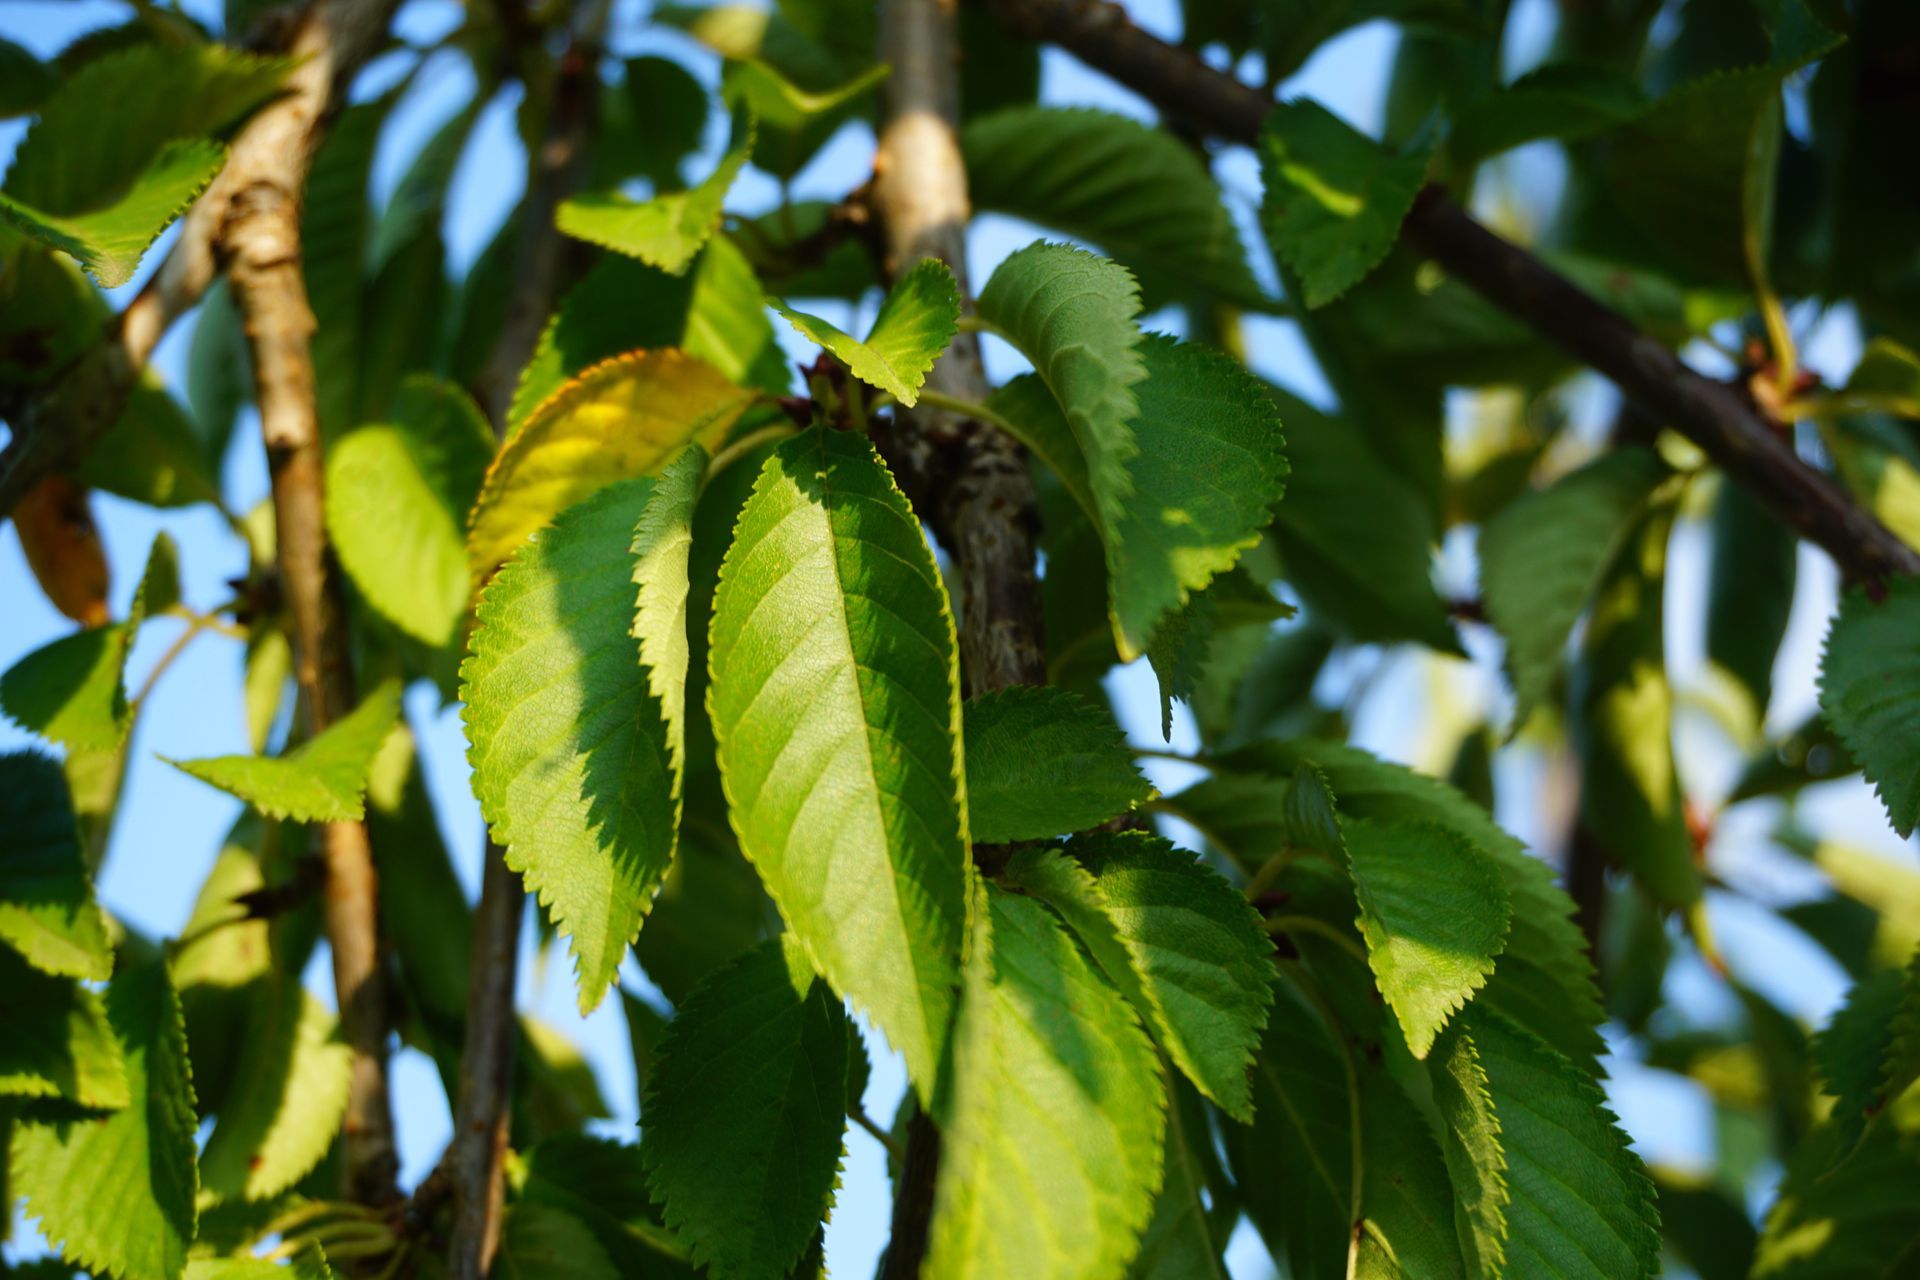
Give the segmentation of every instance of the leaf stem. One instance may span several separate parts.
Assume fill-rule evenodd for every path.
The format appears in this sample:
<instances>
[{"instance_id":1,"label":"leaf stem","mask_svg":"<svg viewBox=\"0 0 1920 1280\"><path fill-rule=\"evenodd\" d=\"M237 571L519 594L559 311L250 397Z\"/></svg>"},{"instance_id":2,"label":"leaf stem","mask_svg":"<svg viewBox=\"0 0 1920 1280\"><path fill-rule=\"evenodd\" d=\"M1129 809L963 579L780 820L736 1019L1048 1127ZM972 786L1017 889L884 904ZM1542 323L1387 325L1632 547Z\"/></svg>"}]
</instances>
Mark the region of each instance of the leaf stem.
<instances>
[{"instance_id":1,"label":"leaf stem","mask_svg":"<svg viewBox=\"0 0 1920 1280\"><path fill-rule=\"evenodd\" d=\"M869 1116L863 1108L856 1108L849 1113L852 1120L879 1142L896 1164L903 1162L905 1158L904 1146Z\"/></svg>"},{"instance_id":2,"label":"leaf stem","mask_svg":"<svg viewBox=\"0 0 1920 1280\"><path fill-rule=\"evenodd\" d=\"M1823 421L1838 417L1861 414L1882 413L1906 419L1920 420L1920 397L1895 393L1882 393L1866 391L1841 391L1825 395L1806 396L1789 401L1779 408L1780 418L1789 422L1811 419Z\"/></svg>"},{"instance_id":3,"label":"leaf stem","mask_svg":"<svg viewBox=\"0 0 1920 1280\"><path fill-rule=\"evenodd\" d=\"M931 388L923 387L919 394L918 403L992 425L1017 438L1023 438L1023 434L1007 419L983 403L945 394Z\"/></svg>"},{"instance_id":4,"label":"leaf stem","mask_svg":"<svg viewBox=\"0 0 1920 1280\"><path fill-rule=\"evenodd\" d=\"M798 434L799 428L790 423L777 423L750 432L724 447L710 461L703 483L703 487L724 470L755 449L768 442L781 440Z\"/></svg>"},{"instance_id":5,"label":"leaf stem","mask_svg":"<svg viewBox=\"0 0 1920 1280\"><path fill-rule=\"evenodd\" d=\"M1334 943L1364 964L1368 960L1362 944L1325 922L1309 916L1299 915L1283 915L1270 918L1264 923L1268 933L1312 933Z\"/></svg>"},{"instance_id":6,"label":"leaf stem","mask_svg":"<svg viewBox=\"0 0 1920 1280\"><path fill-rule=\"evenodd\" d=\"M1017 345L1009 334L999 326L974 313L960 315L957 321L957 326L961 331L979 334L991 334L1005 340L1011 345Z\"/></svg>"}]
</instances>

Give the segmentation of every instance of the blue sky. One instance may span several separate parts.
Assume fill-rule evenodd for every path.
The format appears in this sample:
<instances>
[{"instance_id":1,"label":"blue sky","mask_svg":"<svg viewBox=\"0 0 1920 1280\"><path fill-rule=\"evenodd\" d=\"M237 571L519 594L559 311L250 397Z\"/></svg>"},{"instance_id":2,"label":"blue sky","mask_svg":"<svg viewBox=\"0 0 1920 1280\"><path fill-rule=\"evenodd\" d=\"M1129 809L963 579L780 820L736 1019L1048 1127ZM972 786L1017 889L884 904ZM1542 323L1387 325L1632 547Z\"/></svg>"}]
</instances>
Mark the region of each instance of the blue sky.
<instances>
[{"instance_id":1,"label":"blue sky","mask_svg":"<svg viewBox=\"0 0 1920 1280\"><path fill-rule=\"evenodd\" d=\"M158 937L178 931L239 803L154 759L245 752L238 642L203 635L161 682L136 732L126 799L98 893L130 925ZM1357 740L1389 756L1437 768L1470 722L1505 715L1495 640L1470 635L1471 664L1410 651L1366 652L1345 665L1349 675L1370 677L1356 715ZM113 610L123 616L148 545L163 528L180 544L186 601L203 609L225 598L225 580L245 570L245 554L218 515L204 508L160 512L101 495L95 501L114 574ZM1740 897L1716 895L1712 915L1735 970L1804 1019L1824 1017L1843 989L1833 962ZM486 108L453 182L446 233L451 270L464 272L516 200L524 162L507 93ZM630 1139L636 1117L634 1074L617 1000L583 1021L576 1014L565 955L541 965L529 951L522 969L521 1003L581 1044L614 1113L604 1132ZM445 833L470 894L477 885L482 828L470 797L458 713L423 686L406 698ZM1694 1085L1616 1059L1616 1103L1649 1158L1697 1164L1711 1157L1709 1120ZM1283 91L1317 98L1364 130L1377 128L1395 34L1378 23L1347 34L1323 49ZM827 1251L836 1275L866 1276L884 1241L889 1203L880 1147L854 1127ZM471 97L475 79L459 56L442 52L422 67L382 142L375 169L376 198L384 200L422 142ZM1775 725L1793 723L1810 708L1818 643L1833 601L1833 571L1821 555L1803 551L1803 588L1780 669ZM0 526L0 668L70 629L33 584L11 524ZM404 1178L414 1181L437 1159L450 1130L446 1102L430 1064L406 1050L394 1065ZM113 0L0 0L0 32L44 56L85 30L121 20L130 8ZM1691 525L1678 534L1670 583L1670 652L1682 686L1701 677L1697 614L1703 597L1704 537ZM1330 397L1290 322L1262 318L1248 322L1250 360L1260 372L1321 403ZM837 198L869 174L872 132L858 123L845 129L795 182L797 195ZM1502 820L1548 849L1561 819L1530 801L1552 766L1524 745L1502 755L1501 779L1522 802L1503 806ZM1818 789L1808 808L1854 841L1910 862L1857 782ZM718 61L687 38L645 27L645 4L620 0L612 40L614 53L666 52L712 84ZM1056 52L1047 53L1043 95L1050 102L1095 105L1151 118L1144 102ZM1683 717L1679 733L1691 783L1710 796L1726 787L1735 757L1696 717ZM238 430L224 480L231 507L244 512L267 494L255 419ZM1123 722L1137 742L1156 743L1159 713L1151 676L1140 663L1111 678ZM985 217L975 225L968 244L975 283L1037 232L1008 218ZM1728 1017L1729 995L1697 961L1679 963L1672 980L1685 1008L1700 1018ZM459 23L462 7L451 0L408 0L399 27L416 44L430 43ZM1519 0L1509 60L1519 67L1539 56L1550 28L1550 0ZM1245 151L1226 152L1217 171L1244 223L1258 197L1258 172ZM1551 148L1528 148L1497 173L1523 196L1553 179L1558 161ZM1809 350L1812 364L1844 374L1859 346L1845 322L1823 325ZM884 1125L903 1090L903 1073L876 1041L876 1068L866 1107ZM1769 815L1748 813L1729 823L1714 856L1747 861ZM130 664L137 682L184 624L163 618L144 629ZM1441 550L1436 569L1446 581L1472 587L1471 540L1455 537ZM737 186L729 207L755 213L778 200L773 180L751 172ZM162 343L155 364L176 387L182 382L190 325L182 324ZM1148 29L1177 35L1174 6L1162 0L1128 6ZM1229 1259L1237 1276L1265 1275L1265 1258L1244 1231ZM394 82L413 58L389 54L362 79L363 96ZM989 372L1003 378L1021 366L1009 350L989 344ZM1188 780L1182 766L1155 762L1149 769L1165 790ZM725 126L717 119L689 175L703 174ZM0 159L10 155L25 126L0 121ZM0 721L0 751L29 745L29 736ZM324 955L309 969L310 984L332 1002ZM1760 860L1761 869L1800 893L1794 870ZM813 351L776 321L797 359ZM1173 745L1194 745L1182 713ZM184 7L204 17L219 5L191 0ZM629 960L628 985L647 989Z\"/></svg>"}]
</instances>

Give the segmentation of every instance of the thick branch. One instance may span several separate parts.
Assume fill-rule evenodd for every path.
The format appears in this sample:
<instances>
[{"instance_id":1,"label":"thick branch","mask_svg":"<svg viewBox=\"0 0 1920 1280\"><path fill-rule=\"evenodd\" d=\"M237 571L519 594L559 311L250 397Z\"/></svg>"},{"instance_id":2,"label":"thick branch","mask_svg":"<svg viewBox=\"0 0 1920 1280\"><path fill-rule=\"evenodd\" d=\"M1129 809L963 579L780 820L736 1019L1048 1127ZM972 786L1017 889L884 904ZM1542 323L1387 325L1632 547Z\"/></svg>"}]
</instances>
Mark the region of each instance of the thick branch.
<instances>
[{"instance_id":1,"label":"thick branch","mask_svg":"<svg viewBox=\"0 0 1920 1280\"><path fill-rule=\"evenodd\" d=\"M465 1033L454 1132L443 1166L451 1183L455 1207L448 1271L453 1280L479 1280L491 1273L499 1242L517 1030L514 999L525 890L518 875L506 866L503 848L487 841L481 895L476 914ZM517 378L531 356L562 281L567 249L553 223L557 206L583 183L594 124L601 33L606 17L606 4L592 0L580 7L575 37L554 78L546 137L531 170L516 253L515 296L481 377L481 396L496 435L503 435Z\"/></svg>"},{"instance_id":2,"label":"thick branch","mask_svg":"<svg viewBox=\"0 0 1920 1280\"><path fill-rule=\"evenodd\" d=\"M50 385L10 413L13 438L0 456L0 518L10 513L18 499L48 473L74 467L117 420L152 351L171 324L197 303L219 268L216 246L235 197L265 176L293 177L287 191L301 191L308 161L330 114L344 103L353 76L383 41L396 0L316 0L286 38L247 41L279 48L304 61L288 76L285 94L258 112L234 141L226 167L183 218L179 238L157 272L94 344Z\"/></svg>"},{"instance_id":3,"label":"thick branch","mask_svg":"<svg viewBox=\"0 0 1920 1280\"><path fill-rule=\"evenodd\" d=\"M1455 276L1610 380L1631 400L1692 440L1784 522L1829 553L1850 578L1876 583L1890 575L1920 573L1920 557L1825 475L1802 463L1785 437L1774 432L1729 389L1692 371L1670 351L1525 250L1489 231L1442 191L1431 187L1420 196L1403 229L1410 241ZM1010 31L1055 43L1149 99L1164 111L1234 142L1254 144L1272 103L1266 95L1133 25L1119 6L1099 0L988 0L989 7Z\"/></svg>"},{"instance_id":4,"label":"thick branch","mask_svg":"<svg viewBox=\"0 0 1920 1280\"><path fill-rule=\"evenodd\" d=\"M1046 672L1035 564L1036 503L1023 452L1016 441L991 425L942 411L898 414L893 448L907 484L916 490L953 553L961 585L960 653L966 686L972 696L1018 683L1044 684ZM926 257L938 257L952 269L963 298L970 297L965 249L970 203L958 136L958 70L954 0L886 0L880 11L880 56L891 66L876 165L874 203L884 225L889 273L896 276ZM917 1114L910 1125L883 1280L905 1280L918 1275L928 1239L939 1160L940 1133L929 1117ZM930 389L977 403L988 391L976 335L964 331L927 376Z\"/></svg>"},{"instance_id":5,"label":"thick branch","mask_svg":"<svg viewBox=\"0 0 1920 1280\"><path fill-rule=\"evenodd\" d=\"M306 297L300 257L299 199L325 111L348 75L382 34L392 5L371 0L343 0L311 9L292 46L307 59L290 77L288 95L257 117L240 138L220 179L189 215L181 261L208 254L203 284L217 262L228 270L251 349L276 519L280 572L293 623L296 678L316 734L352 710L356 700L343 607L325 533L323 452L315 405L310 343L314 322ZM364 822L337 822L323 828L326 887L325 917L344 1036L354 1055L344 1133L346 1193L355 1200L376 1204L394 1197L397 1162L387 1078L389 1024L381 969L376 876Z\"/></svg>"},{"instance_id":6,"label":"thick branch","mask_svg":"<svg viewBox=\"0 0 1920 1280\"><path fill-rule=\"evenodd\" d=\"M301 274L296 186L305 166L290 157L293 173L263 174L254 185L233 195L228 222L218 240L249 340L275 510L280 577L292 617L296 679L316 734L352 710L356 697L343 609L326 539L324 512L324 461L315 405L310 340L314 325ZM386 1074L389 1025L380 962L376 876L364 822L334 822L322 829L326 879L325 920L344 1035L353 1053L352 1077L344 1128L346 1192L354 1200L377 1204L394 1196L397 1162Z\"/></svg>"},{"instance_id":7,"label":"thick branch","mask_svg":"<svg viewBox=\"0 0 1920 1280\"><path fill-rule=\"evenodd\" d=\"M934 508L926 513L945 534L959 570L962 589L960 643L963 671L972 695L1019 683L1044 683L1045 672L1034 548L1036 499L1019 443L992 426L945 413L921 411L903 419L894 443L907 470L933 483L926 495ZM874 199L885 229L889 271L897 276L924 258L937 256L952 269L963 297L970 297L964 238L971 209L958 138L957 51L953 0L890 0L881 8L881 57L894 68L886 83L886 120L878 144ZM970 401L984 400L988 389L975 334L963 331L927 376L930 389Z\"/></svg>"}]
</instances>

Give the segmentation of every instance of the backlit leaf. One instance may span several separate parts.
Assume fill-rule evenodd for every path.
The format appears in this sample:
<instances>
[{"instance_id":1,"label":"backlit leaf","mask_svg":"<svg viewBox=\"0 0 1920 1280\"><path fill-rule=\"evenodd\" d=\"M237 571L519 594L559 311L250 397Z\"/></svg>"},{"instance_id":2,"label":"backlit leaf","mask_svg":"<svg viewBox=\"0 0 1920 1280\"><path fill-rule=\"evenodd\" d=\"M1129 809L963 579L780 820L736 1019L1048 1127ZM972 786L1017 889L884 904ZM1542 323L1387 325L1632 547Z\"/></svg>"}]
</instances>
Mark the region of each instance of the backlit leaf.
<instances>
[{"instance_id":1,"label":"backlit leaf","mask_svg":"<svg viewBox=\"0 0 1920 1280\"><path fill-rule=\"evenodd\" d=\"M1359 925L1380 991L1395 1014L1415 1057L1425 1057L1440 1029L1486 981L1506 941L1510 907L1506 890L1491 859L1460 835L1436 823L1382 823L1353 817L1340 823L1360 911Z\"/></svg>"},{"instance_id":2,"label":"backlit leaf","mask_svg":"<svg viewBox=\"0 0 1920 1280\"><path fill-rule=\"evenodd\" d=\"M267 816L304 822L348 821L362 818L364 793L372 760L399 715L399 684L391 682L370 693L354 711L281 757L225 756L191 760L168 760L182 770L242 799Z\"/></svg>"},{"instance_id":3,"label":"backlit leaf","mask_svg":"<svg viewBox=\"0 0 1920 1280\"><path fill-rule=\"evenodd\" d=\"M960 309L958 293L951 271L939 259L924 259L889 292L864 343L816 316L776 303L777 309L797 331L834 354L861 380L893 395L903 406L914 406L926 373L953 338Z\"/></svg>"},{"instance_id":4,"label":"backlit leaf","mask_svg":"<svg viewBox=\"0 0 1920 1280\"><path fill-rule=\"evenodd\" d=\"M691 443L712 450L754 398L704 362L676 350L638 351L601 362L565 385L537 408L490 466L469 524L468 563L476 578L484 578L534 532L564 510L618 480L657 474Z\"/></svg>"},{"instance_id":5,"label":"backlit leaf","mask_svg":"<svg viewBox=\"0 0 1920 1280\"><path fill-rule=\"evenodd\" d=\"M225 148L204 138L169 142L111 205L65 216L45 213L0 192L0 216L36 239L77 259L103 287L116 287L130 280L147 248L209 184L225 162Z\"/></svg>"},{"instance_id":6,"label":"backlit leaf","mask_svg":"<svg viewBox=\"0 0 1920 1280\"><path fill-rule=\"evenodd\" d=\"M1050 904L1065 919L1116 987L1134 1003L1176 1065L1226 1112L1245 1121L1252 1112L1247 1072L1272 1000L1272 946L1245 897L1218 874L1163 839L1143 833L1098 833L1074 838L1065 854L1050 849L1018 853L1008 870L1009 879Z\"/></svg>"},{"instance_id":7,"label":"backlit leaf","mask_svg":"<svg viewBox=\"0 0 1920 1280\"><path fill-rule=\"evenodd\" d=\"M130 1098L120 1046L109 1025L99 995L73 980L44 973L30 967L10 949L0 947L0 1013L8 1032L0 1041L0 1096L63 1098L86 1108L109 1109L127 1106Z\"/></svg>"},{"instance_id":8,"label":"backlit leaf","mask_svg":"<svg viewBox=\"0 0 1920 1280\"><path fill-rule=\"evenodd\" d=\"M924 1274L932 1280L991 1275L1026 1275L1058 1280L1118 1280L1135 1253L1161 1181L1165 1094L1156 1056L1133 1011L1084 956L1060 922L1039 902L988 886L966 966L966 989L954 1044L953 1085L942 1116L942 1152Z\"/></svg>"},{"instance_id":9,"label":"backlit leaf","mask_svg":"<svg viewBox=\"0 0 1920 1280\"><path fill-rule=\"evenodd\" d=\"M678 830L686 650L685 617L688 524L706 457L690 449L658 476L620 482L568 511L511 559L481 597L470 657L461 670L476 794L495 838L570 940L583 1012L593 1008L608 989L674 856Z\"/></svg>"},{"instance_id":10,"label":"backlit leaf","mask_svg":"<svg viewBox=\"0 0 1920 1280\"><path fill-rule=\"evenodd\" d=\"M1131 389L1137 401L1136 450L1122 465L1127 497L1117 504L1103 495L1090 459L1064 416L1033 377L1018 378L993 394L993 407L1061 478L1103 530L1115 640L1122 660L1140 655L1163 623L1257 543L1273 516L1288 477L1279 417L1260 382L1231 359L1203 347L1148 334L1139 348L1148 376Z\"/></svg>"},{"instance_id":11,"label":"backlit leaf","mask_svg":"<svg viewBox=\"0 0 1920 1280\"><path fill-rule=\"evenodd\" d=\"M978 314L998 327L1028 357L1057 402L1085 462L1089 492L1106 528L1120 523L1135 489L1127 464L1140 451L1132 424L1140 411L1133 387L1147 376L1136 319L1140 308L1138 287L1125 268L1091 254L1062 245L1037 242L1007 257L994 272L978 299Z\"/></svg>"},{"instance_id":12,"label":"backlit leaf","mask_svg":"<svg viewBox=\"0 0 1920 1280\"><path fill-rule=\"evenodd\" d=\"M93 897L65 777L58 762L34 752L0 754L0 940L18 952L34 967L50 974L98 980L109 978L114 964L105 921Z\"/></svg>"},{"instance_id":13,"label":"backlit leaf","mask_svg":"<svg viewBox=\"0 0 1920 1280\"><path fill-rule=\"evenodd\" d=\"M783 444L767 461L744 509L720 573L710 637L708 701L732 823L781 914L829 983L869 1016L904 1058L922 1100L931 1097L954 1003L965 918L967 849L956 638L944 587L915 517L865 438L815 429Z\"/></svg>"},{"instance_id":14,"label":"backlit leaf","mask_svg":"<svg viewBox=\"0 0 1920 1280\"><path fill-rule=\"evenodd\" d=\"M758 57L728 63L722 74L720 90L724 101L752 112L756 125L751 154L754 164L785 181L795 176L839 127L858 111L863 101L889 73L885 64L871 66L845 83L819 93L803 89Z\"/></svg>"},{"instance_id":15,"label":"backlit leaf","mask_svg":"<svg viewBox=\"0 0 1920 1280\"><path fill-rule=\"evenodd\" d=\"M1674 698L1665 663L1664 591L1668 541L1676 510L1671 501L1652 504L1638 519L1597 594L1584 634L1581 655L1571 680L1569 730L1581 762L1581 809L1583 822L1617 864L1629 870L1666 906L1687 906L1700 898L1701 878L1672 741Z\"/></svg>"},{"instance_id":16,"label":"backlit leaf","mask_svg":"<svg viewBox=\"0 0 1920 1280\"><path fill-rule=\"evenodd\" d=\"M25 1198L25 1211L65 1260L93 1272L110 1272L127 1280L178 1280L196 1229L195 1099L179 1005L163 963L155 962L117 974L106 992L106 1013L124 1060L131 1105L97 1118L17 1118L12 1145L12 1192Z\"/></svg>"},{"instance_id":17,"label":"backlit leaf","mask_svg":"<svg viewBox=\"0 0 1920 1280\"><path fill-rule=\"evenodd\" d=\"M464 535L465 515L472 505L495 447L490 431L467 395L449 384L422 376L404 383L387 422L359 426L332 445L327 457L326 512L330 542L348 574L373 606L411 636L435 648L448 644L466 614L470 583Z\"/></svg>"},{"instance_id":18,"label":"backlit leaf","mask_svg":"<svg viewBox=\"0 0 1920 1280\"><path fill-rule=\"evenodd\" d=\"M615 194L580 195L562 202L555 223L563 233L636 258L675 275L684 274L705 243L719 230L725 197L749 157L754 137L749 127L745 143L726 153L713 173L690 190L662 194L640 203Z\"/></svg>"},{"instance_id":19,"label":"backlit leaf","mask_svg":"<svg viewBox=\"0 0 1920 1280\"><path fill-rule=\"evenodd\" d=\"M765 311L761 287L738 247L724 234L711 239L690 273L678 277L624 256L607 256L566 296L543 332L515 390L507 434L511 438L543 402L572 378L601 361L633 350L676 347L702 360L739 385L785 392L789 374Z\"/></svg>"},{"instance_id":20,"label":"backlit leaf","mask_svg":"<svg viewBox=\"0 0 1920 1280\"><path fill-rule=\"evenodd\" d=\"M202 1191L219 1197L253 1201L269 1199L290 1187L316 1166L337 1138L347 1103L353 1053L336 1032L336 1019L290 975L275 975L257 983L250 995L245 1040L217 1122L200 1157Z\"/></svg>"}]
</instances>

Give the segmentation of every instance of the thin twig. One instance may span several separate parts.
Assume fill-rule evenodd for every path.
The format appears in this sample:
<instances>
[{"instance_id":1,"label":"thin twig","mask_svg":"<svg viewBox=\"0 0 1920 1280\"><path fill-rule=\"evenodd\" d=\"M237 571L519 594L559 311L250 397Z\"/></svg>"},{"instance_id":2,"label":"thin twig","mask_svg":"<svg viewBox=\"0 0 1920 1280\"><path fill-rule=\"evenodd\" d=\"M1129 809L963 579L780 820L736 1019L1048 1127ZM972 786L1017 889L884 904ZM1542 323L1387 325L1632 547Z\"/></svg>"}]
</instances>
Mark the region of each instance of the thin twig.
<instances>
[{"instance_id":1,"label":"thin twig","mask_svg":"<svg viewBox=\"0 0 1920 1280\"><path fill-rule=\"evenodd\" d=\"M296 675L312 733L319 733L352 711L356 697L340 587L328 548L324 512L324 466L310 345L314 325L301 268L300 207L302 190L327 110L340 98L352 73L384 32L393 6L385 0L334 0L311 9L292 45L305 59L288 78L288 94L257 116L242 134L222 176L189 214L181 249L204 233L209 280L216 262L228 271L250 349L275 512L280 573L292 616ZM327 877L325 916L343 1033L353 1055L349 1096L343 1127L346 1195L365 1204L385 1203L396 1197L397 1156L387 1078L389 1024L381 966L376 871L364 821L326 823L322 835Z\"/></svg>"},{"instance_id":2,"label":"thin twig","mask_svg":"<svg viewBox=\"0 0 1920 1280\"><path fill-rule=\"evenodd\" d=\"M525 890L519 876L505 864L505 851L489 837L485 847L481 897L476 910L469 973L468 1003L454 1131L442 1165L455 1207L447 1267L454 1280L480 1280L491 1273L499 1244L518 1023L514 1006L520 931L525 911ZM600 51L609 8L608 0L585 0L574 10L571 42L552 81L545 139L533 161L516 259L515 298L481 376L481 395L496 436L503 436L515 386L569 272L568 247L554 226L554 210L584 181L594 127ZM530 94L541 70L537 43L522 63L521 74Z\"/></svg>"},{"instance_id":3,"label":"thin twig","mask_svg":"<svg viewBox=\"0 0 1920 1280\"><path fill-rule=\"evenodd\" d=\"M235 197L252 185L258 175L298 166L290 191L301 190L308 160L331 114L344 104L353 77L384 38L397 0L319 0L290 28L277 14L263 20L273 31L248 37L247 45L282 49L302 62L289 74L283 95L256 113L234 140L225 168L184 217L177 241L159 269L101 337L53 381L8 412L14 436L0 456L0 518L47 473L76 465L114 424L156 345L172 323L194 306L215 277L219 262L216 248Z\"/></svg>"},{"instance_id":4,"label":"thin twig","mask_svg":"<svg viewBox=\"0 0 1920 1280\"><path fill-rule=\"evenodd\" d=\"M1920 554L1890 531L1826 475L1801 462L1788 440L1775 433L1728 388L1690 369L1665 347L1527 251L1488 230L1438 187L1428 187L1417 200L1402 229L1410 242L1467 285L1616 384L1626 396L1703 448L1724 470L1803 537L1826 550L1850 579L1873 585L1893 575L1920 574ZM1134 25L1120 6L1103 0L975 0L986 5L1010 32L1059 45L1177 117L1233 142L1254 145L1273 103L1270 96Z\"/></svg>"}]
</instances>

